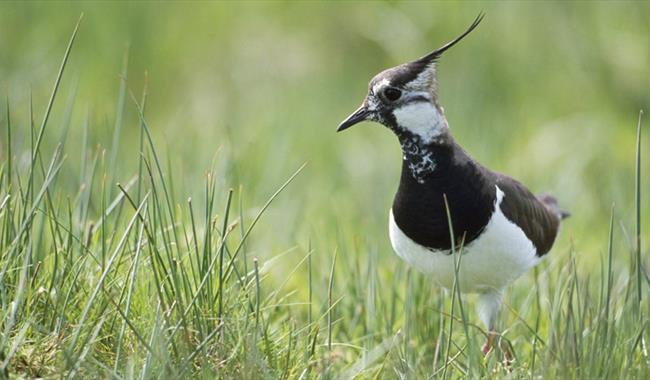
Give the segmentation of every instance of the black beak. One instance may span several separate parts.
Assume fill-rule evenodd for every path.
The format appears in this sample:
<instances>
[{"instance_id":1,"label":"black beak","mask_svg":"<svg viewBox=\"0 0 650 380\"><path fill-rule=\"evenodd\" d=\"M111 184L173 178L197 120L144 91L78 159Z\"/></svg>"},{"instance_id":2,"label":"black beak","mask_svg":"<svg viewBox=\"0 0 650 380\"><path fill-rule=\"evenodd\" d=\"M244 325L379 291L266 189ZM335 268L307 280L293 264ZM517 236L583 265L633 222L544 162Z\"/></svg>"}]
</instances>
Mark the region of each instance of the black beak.
<instances>
[{"instance_id":1,"label":"black beak","mask_svg":"<svg viewBox=\"0 0 650 380\"><path fill-rule=\"evenodd\" d=\"M340 132L346 129L367 119L370 113L366 106L365 101L356 111L349 116L342 122L340 124L337 129L337 132Z\"/></svg>"}]
</instances>

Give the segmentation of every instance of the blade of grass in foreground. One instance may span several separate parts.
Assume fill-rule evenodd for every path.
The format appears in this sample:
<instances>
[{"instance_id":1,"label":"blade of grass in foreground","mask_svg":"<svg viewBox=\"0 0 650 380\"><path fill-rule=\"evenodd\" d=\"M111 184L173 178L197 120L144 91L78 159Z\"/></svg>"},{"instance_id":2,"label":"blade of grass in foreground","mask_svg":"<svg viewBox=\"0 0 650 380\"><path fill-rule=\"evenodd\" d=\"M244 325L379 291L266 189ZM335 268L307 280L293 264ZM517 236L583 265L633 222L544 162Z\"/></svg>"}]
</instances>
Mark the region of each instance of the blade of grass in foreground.
<instances>
[{"instance_id":1,"label":"blade of grass in foreground","mask_svg":"<svg viewBox=\"0 0 650 380\"><path fill-rule=\"evenodd\" d=\"M327 359L328 363L328 367L327 374L329 375L330 367L329 369L330 362L332 358L332 328L333 320L332 316L333 306L333 297L334 275L338 250L335 249L332 261L328 284L328 303L327 318L328 332L327 343L328 355L329 355Z\"/></svg>"},{"instance_id":2,"label":"blade of grass in foreground","mask_svg":"<svg viewBox=\"0 0 650 380\"><path fill-rule=\"evenodd\" d=\"M12 179L12 170L13 166L12 159L12 146L11 123L11 118L9 100L8 96L6 100L7 136L7 163L6 186L7 191L11 191Z\"/></svg>"},{"instance_id":3,"label":"blade of grass in foreground","mask_svg":"<svg viewBox=\"0 0 650 380\"><path fill-rule=\"evenodd\" d=\"M640 189L641 185L641 127L643 114L643 110L640 110L638 118L636 138L636 149L635 172L635 194L636 228L635 251L636 255L635 259L636 271L636 308L637 316L640 317L639 313L641 305L642 295L642 271L641 250L641 193Z\"/></svg>"},{"instance_id":4,"label":"blade of grass in foreground","mask_svg":"<svg viewBox=\"0 0 650 380\"><path fill-rule=\"evenodd\" d=\"M469 332L467 316L464 306L460 285L460 267L463 254L465 238L465 233L462 237L457 252L455 246L453 228L451 216L451 212L446 195L445 194L444 199L448 224L452 242L452 253L457 260L455 260L454 267L454 290L458 299L458 304L463 328L467 342L466 345L469 359L468 372L468 377L473 377L473 368L480 368L480 358L478 358L478 350L474 350L474 342L473 337Z\"/></svg>"},{"instance_id":5,"label":"blade of grass in foreground","mask_svg":"<svg viewBox=\"0 0 650 380\"><path fill-rule=\"evenodd\" d=\"M135 286L136 276L138 272L140 260L140 256L143 248L143 244L144 223L140 223L138 238L136 242L136 250L129 276L129 282L127 286L128 289L124 314L124 319L121 327L119 333L116 345L116 355L113 370L117 372L120 359L122 341L124 336L129 315L131 309L133 292Z\"/></svg>"},{"instance_id":6,"label":"blade of grass in foreground","mask_svg":"<svg viewBox=\"0 0 650 380\"><path fill-rule=\"evenodd\" d=\"M228 228L228 221L233 192L231 188L228 192L226 204L226 208L224 212L222 234L223 241L218 252L219 260L219 281L218 292L219 296L218 301L218 320L220 324L222 322L223 314L223 304L224 282L224 256L226 244L225 241L226 235L226 231Z\"/></svg>"},{"instance_id":7,"label":"blade of grass in foreground","mask_svg":"<svg viewBox=\"0 0 650 380\"><path fill-rule=\"evenodd\" d=\"M124 110L125 106L126 90L128 79L129 51L128 45L125 49L123 57L122 70L120 76L120 86L116 109L115 118L113 129L113 137L110 154L109 163L109 178L108 183L113 184L115 180L117 158L119 149L119 145L123 123ZM110 186L108 195L110 199L112 191L112 186Z\"/></svg>"},{"instance_id":8,"label":"blade of grass in foreground","mask_svg":"<svg viewBox=\"0 0 650 380\"><path fill-rule=\"evenodd\" d=\"M45 114L38 133L32 154L31 162L34 163L37 158L40 146L51 112L53 104L55 100L64 71L66 66L80 25L83 18L83 12L79 18L77 23L70 38L54 84L47 106ZM33 178L33 165L30 171L30 178Z\"/></svg>"}]
</instances>

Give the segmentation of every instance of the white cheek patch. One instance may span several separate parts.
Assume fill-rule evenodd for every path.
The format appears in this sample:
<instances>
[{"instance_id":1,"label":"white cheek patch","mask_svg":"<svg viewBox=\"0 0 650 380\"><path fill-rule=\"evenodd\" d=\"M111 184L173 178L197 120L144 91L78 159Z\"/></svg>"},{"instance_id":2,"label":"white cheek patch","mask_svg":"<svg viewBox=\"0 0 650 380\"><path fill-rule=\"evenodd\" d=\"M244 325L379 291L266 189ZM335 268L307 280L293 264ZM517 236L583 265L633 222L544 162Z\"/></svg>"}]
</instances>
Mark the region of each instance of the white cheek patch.
<instances>
[{"instance_id":1,"label":"white cheek patch","mask_svg":"<svg viewBox=\"0 0 650 380\"><path fill-rule=\"evenodd\" d=\"M422 138L422 140L428 142L442 134L447 127L445 119L431 102L413 102L405 105L394 110L393 114L399 127L403 128Z\"/></svg>"}]
</instances>

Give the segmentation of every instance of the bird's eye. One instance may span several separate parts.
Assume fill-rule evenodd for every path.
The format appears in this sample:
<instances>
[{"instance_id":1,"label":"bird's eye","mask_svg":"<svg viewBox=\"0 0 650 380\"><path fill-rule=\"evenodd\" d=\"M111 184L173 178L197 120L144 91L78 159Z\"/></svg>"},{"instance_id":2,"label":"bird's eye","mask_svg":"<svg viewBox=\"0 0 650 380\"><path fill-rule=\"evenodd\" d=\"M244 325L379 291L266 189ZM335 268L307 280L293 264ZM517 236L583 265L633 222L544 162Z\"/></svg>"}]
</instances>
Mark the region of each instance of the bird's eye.
<instances>
[{"instance_id":1,"label":"bird's eye","mask_svg":"<svg viewBox=\"0 0 650 380\"><path fill-rule=\"evenodd\" d=\"M380 93L382 97L386 100L390 102L394 102L398 100L401 96L402 95L402 91L396 88L392 87L385 87L381 93Z\"/></svg>"}]
</instances>

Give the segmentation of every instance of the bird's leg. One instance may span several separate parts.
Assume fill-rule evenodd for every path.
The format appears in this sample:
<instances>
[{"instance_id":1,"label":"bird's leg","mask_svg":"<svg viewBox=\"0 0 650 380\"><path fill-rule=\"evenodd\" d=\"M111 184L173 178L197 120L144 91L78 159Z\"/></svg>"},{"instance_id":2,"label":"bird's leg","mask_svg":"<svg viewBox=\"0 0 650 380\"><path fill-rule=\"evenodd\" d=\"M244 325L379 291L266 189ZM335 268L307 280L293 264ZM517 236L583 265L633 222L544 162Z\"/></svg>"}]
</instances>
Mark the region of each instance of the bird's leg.
<instances>
[{"instance_id":1,"label":"bird's leg","mask_svg":"<svg viewBox=\"0 0 650 380\"><path fill-rule=\"evenodd\" d=\"M511 366L513 362L513 354L510 346L508 342L503 340L501 336L498 332L494 331L489 331L487 335L487 342L483 345L482 350L483 355L485 356L497 346L503 354L503 363L508 371L511 372L512 370Z\"/></svg>"},{"instance_id":2,"label":"bird's leg","mask_svg":"<svg viewBox=\"0 0 650 380\"><path fill-rule=\"evenodd\" d=\"M484 356L487 356L490 351L497 349L503 354L503 363L509 372L513 369L511 367L513 360L513 354L509 342L507 342L497 330L496 323L498 311L501 301L501 293L497 294L491 294L481 295L479 302L479 311L486 313L481 315L483 320L488 328L487 336L487 340L482 349ZM487 318L483 318L484 314Z\"/></svg>"},{"instance_id":3,"label":"bird's leg","mask_svg":"<svg viewBox=\"0 0 650 380\"><path fill-rule=\"evenodd\" d=\"M496 332L489 331L487 335L487 340L485 344L483 345L482 350L483 355L486 356L492 350L493 346L494 338L496 334Z\"/></svg>"},{"instance_id":4,"label":"bird's leg","mask_svg":"<svg viewBox=\"0 0 650 380\"><path fill-rule=\"evenodd\" d=\"M487 355L489 351L493 348L495 339L497 339L498 335L496 327L498 313L501 305L503 292L500 290L493 290L486 292L479 295L478 304L478 312L482 321L488 330L487 337L487 341L482 349L483 354Z\"/></svg>"},{"instance_id":5,"label":"bird's leg","mask_svg":"<svg viewBox=\"0 0 650 380\"><path fill-rule=\"evenodd\" d=\"M502 352L504 356L504 363L509 369L513 361L513 355L509 342L508 342L499 338L499 345Z\"/></svg>"}]
</instances>

